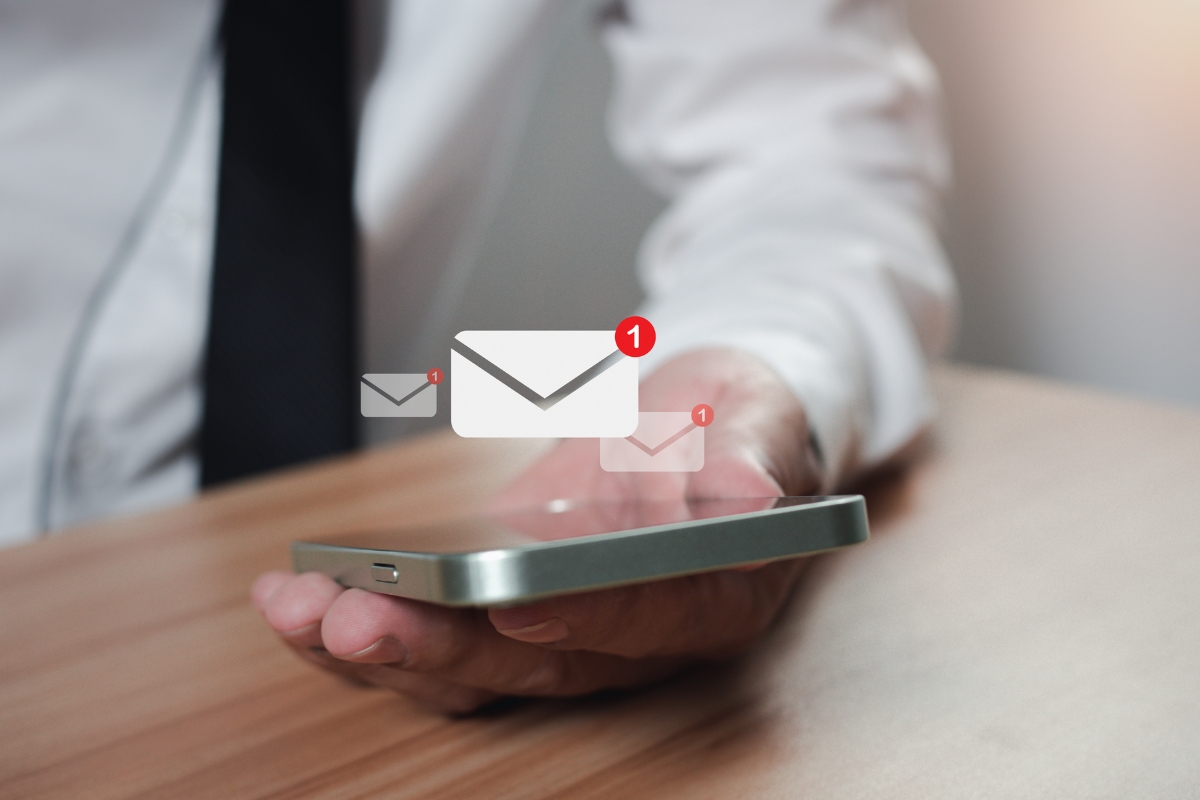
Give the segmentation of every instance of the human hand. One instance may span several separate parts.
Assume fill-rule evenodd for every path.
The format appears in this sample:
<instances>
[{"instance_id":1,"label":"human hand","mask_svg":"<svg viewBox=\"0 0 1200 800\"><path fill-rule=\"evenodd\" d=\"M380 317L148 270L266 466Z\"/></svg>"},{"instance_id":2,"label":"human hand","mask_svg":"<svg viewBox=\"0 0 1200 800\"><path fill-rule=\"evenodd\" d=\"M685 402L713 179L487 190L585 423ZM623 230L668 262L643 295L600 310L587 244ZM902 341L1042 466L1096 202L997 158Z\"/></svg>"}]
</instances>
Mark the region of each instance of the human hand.
<instances>
[{"instance_id":1,"label":"human hand","mask_svg":"<svg viewBox=\"0 0 1200 800\"><path fill-rule=\"evenodd\" d=\"M270 572L256 580L251 596L273 629L304 658L349 678L398 690L425 706L451 713L466 712L502 695L555 696L586 694L604 688L635 686L657 680L694 661L728 656L745 648L770 626L806 562L792 559L749 570L729 570L553 598L525 606L479 610L452 609L357 589L344 589L322 574ZM639 401L643 410L681 410L705 401L714 409L714 422L705 430L705 467L696 473L609 473L600 469L597 440L566 440L516 479L494 502L495 509L530 507L561 498L678 500L703 497L761 497L810 493L817 487L818 475L802 407L776 374L751 355L733 351L705 349L669 361L642 384Z\"/></svg>"}]
</instances>

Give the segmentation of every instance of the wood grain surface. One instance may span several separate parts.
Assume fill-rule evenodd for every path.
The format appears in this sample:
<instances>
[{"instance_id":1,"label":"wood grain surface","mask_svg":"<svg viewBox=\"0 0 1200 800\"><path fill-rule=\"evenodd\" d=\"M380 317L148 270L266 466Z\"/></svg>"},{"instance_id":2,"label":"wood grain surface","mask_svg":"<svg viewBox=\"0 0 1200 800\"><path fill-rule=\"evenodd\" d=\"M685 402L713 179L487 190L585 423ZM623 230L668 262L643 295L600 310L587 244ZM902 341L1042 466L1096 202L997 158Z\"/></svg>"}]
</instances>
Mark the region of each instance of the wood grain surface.
<instances>
[{"instance_id":1,"label":"wood grain surface","mask_svg":"<svg viewBox=\"0 0 1200 800\"><path fill-rule=\"evenodd\" d=\"M1006 374L949 368L938 374L940 416L931 448L914 468L868 485L873 538L867 545L817 560L774 632L750 654L732 663L707 666L651 690L568 701L519 701L464 720L428 715L387 692L351 687L300 662L274 639L247 600L247 587L258 571L288 565L288 541L332 530L461 515L537 455L544 443L461 439L445 434L212 493L180 508L77 530L0 555L0 797L244 797L248 798L483 797L1200 797L1200 415Z\"/></svg>"}]
</instances>

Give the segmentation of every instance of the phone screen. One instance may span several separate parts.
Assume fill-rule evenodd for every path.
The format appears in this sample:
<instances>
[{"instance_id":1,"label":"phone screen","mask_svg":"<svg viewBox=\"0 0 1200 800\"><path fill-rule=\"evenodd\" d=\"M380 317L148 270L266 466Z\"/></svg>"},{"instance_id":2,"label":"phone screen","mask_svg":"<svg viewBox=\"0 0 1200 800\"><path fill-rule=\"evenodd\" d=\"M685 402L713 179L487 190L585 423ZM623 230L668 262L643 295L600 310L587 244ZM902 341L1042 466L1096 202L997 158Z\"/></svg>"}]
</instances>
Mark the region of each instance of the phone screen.
<instances>
[{"instance_id":1,"label":"phone screen","mask_svg":"<svg viewBox=\"0 0 1200 800\"><path fill-rule=\"evenodd\" d=\"M461 553L493 550L564 539L618 533L657 526L745 514L823 501L824 497L784 497L780 498L753 498L602 502L582 501L556 501L542 508L479 516L444 523L351 533L322 538L321 543L354 548L421 553Z\"/></svg>"}]
</instances>

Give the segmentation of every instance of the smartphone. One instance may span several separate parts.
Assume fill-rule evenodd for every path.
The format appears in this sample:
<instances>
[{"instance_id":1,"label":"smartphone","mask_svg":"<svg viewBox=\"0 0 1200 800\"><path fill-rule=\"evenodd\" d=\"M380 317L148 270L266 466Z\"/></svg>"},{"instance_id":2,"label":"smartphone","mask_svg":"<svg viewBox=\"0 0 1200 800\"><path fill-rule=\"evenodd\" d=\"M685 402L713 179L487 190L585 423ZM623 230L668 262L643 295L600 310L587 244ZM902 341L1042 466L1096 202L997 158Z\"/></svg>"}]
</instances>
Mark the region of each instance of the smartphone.
<instances>
[{"instance_id":1,"label":"smartphone","mask_svg":"<svg viewBox=\"0 0 1200 800\"><path fill-rule=\"evenodd\" d=\"M344 534L291 544L295 570L322 572L343 585L450 606L498 606L520 604L551 596L606 588L808 555L867 541L868 527L865 503L861 495L622 502L554 502L544 507L511 513L478 516L442 523Z\"/></svg>"}]
</instances>

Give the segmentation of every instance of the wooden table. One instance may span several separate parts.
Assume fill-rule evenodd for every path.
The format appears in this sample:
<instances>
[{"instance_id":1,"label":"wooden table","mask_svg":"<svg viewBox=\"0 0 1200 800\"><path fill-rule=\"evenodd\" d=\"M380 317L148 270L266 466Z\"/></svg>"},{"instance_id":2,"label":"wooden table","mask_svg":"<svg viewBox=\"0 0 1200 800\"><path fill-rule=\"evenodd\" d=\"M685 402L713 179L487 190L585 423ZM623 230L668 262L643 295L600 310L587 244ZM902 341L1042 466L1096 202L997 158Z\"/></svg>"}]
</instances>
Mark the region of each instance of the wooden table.
<instances>
[{"instance_id":1,"label":"wooden table","mask_svg":"<svg viewBox=\"0 0 1200 800\"><path fill-rule=\"evenodd\" d=\"M382 691L354 688L306 666L278 644L247 601L247 586L258 571L288 564L287 541L353 523L435 519L463 511L464 503L497 487L542 445L434 437L214 493L179 509L103 524L0 554L0 797L664 797L1200 797L1200 415L1011 375L952 368L937 377L942 412L932 451L915 468L868 487L874 538L864 546L817 561L778 628L750 656L632 695L517 703L468 720L433 717Z\"/></svg>"}]
</instances>

